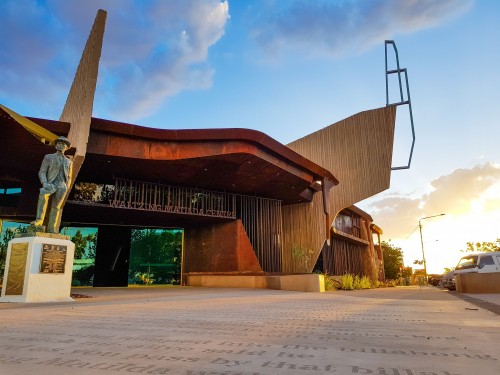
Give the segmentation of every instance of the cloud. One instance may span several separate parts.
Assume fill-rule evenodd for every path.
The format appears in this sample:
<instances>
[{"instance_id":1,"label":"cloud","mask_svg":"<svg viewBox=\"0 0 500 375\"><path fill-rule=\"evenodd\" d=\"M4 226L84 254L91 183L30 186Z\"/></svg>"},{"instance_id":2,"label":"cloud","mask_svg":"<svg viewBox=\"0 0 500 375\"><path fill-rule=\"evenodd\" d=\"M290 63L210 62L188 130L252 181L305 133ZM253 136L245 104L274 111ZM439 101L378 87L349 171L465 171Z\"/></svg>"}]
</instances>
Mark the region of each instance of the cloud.
<instances>
[{"instance_id":1,"label":"cloud","mask_svg":"<svg viewBox=\"0 0 500 375\"><path fill-rule=\"evenodd\" d=\"M500 180L500 168L496 167L492 164L478 165L471 169L457 169L448 175L440 177L432 181L433 192L424 197L425 201L424 209L428 211L443 212L459 215L470 211L470 202L477 200L492 186Z\"/></svg>"},{"instance_id":2,"label":"cloud","mask_svg":"<svg viewBox=\"0 0 500 375\"><path fill-rule=\"evenodd\" d=\"M275 57L288 50L306 50L310 53L325 54L335 57L353 52L362 52L376 45L380 45L385 39L393 39L395 34L410 33L436 26L455 16L459 15L470 8L473 0L375 0L334 2L326 0L310 1L296 0L292 2L286 2L284 7L266 8L267 12L272 11L269 16L257 19L253 32L253 36L260 47L270 56Z\"/></svg>"},{"instance_id":3,"label":"cloud","mask_svg":"<svg viewBox=\"0 0 500 375\"><path fill-rule=\"evenodd\" d=\"M57 45L55 41L60 34L65 34L68 30L49 11L46 7L35 1L22 1L8 0L1 3L0 10L2 14L2 22L0 22L0 33L2 37L2 46L0 53L0 96L10 98L21 98L29 100L53 100L57 97L56 93L61 90L65 82L65 73L58 61L67 51L66 46Z\"/></svg>"},{"instance_id":4,"label":"cloud","mask_svg":"<svg viewBox=\"0 0 500 375\"><path fill-rule=\"evenodd\" d=\"M420 199L415 199L400 197L389 197L370 203L368 211L374 219L375 223L382 228L386 237L394 239L404 237L412 232L415 226L416 221L420 216L419 211Z\"/></svg>"},{"instance_id":5,"label":"cloud","mask_svg":"<svg viewBox=\"0 0 500 375\"><path fill-rule=\"evenodd\" d=\"M113 68L106 71L112 81L117 82L110 94L120 93L119 100L110 107L112 111L128 118L135 119L149 115L167 98L187 89L203 89L211 86L214 70L206 64L209 47L216 43L224 33L224 27L228 18L228 2L196 0L194 1L158 2L144 11L140 24L147 23L146 27L137 24L136 31L141 33L133 47L118 35L114 45L109 46L109 55L104 56L104 64L108 61ZM120 53L121 45L129 45L129 50ZM123 35L128 37L129 28ZM123 65L118 61L127 61Z\"/></svg>"},{"instance_id":6,"label":"cloud","mask_svg":"<svg viewBox=\"0 0 500 375\"><path fill-rule=\"evenodd\" d=\"M490 212L500 206L499 198L494 195L500 190L500 165L488 163L476 166L470 169L457 169L448 174L435 179L431 181L432 191L417 198L399 197L390 197L369 203L368 210L372 215L376 223L392 238L403 238L409 235L416 226L420 218L443 213L452 216L461 216L465 215Z\"/></svg>"},{"instance_id":7,"label":"cloud","mask_svg":"<svg viewBox=\"0 0 500 375\"><path fill-rule=\"evenodd\" d=\"M65 0L25 1L5 0L0 6L2 13L0 32L4 37L0 60L0 97L17 95L24 100L54 100L66 96L96 13L99 8L107 10L108 14L101 61L98 91L99 95L99 107L109 111L111 116L117 116L130 121L149 115L169 97L187 89L203 89L211 86L214 72L207 62L208 50L222 37L229 13L227 0L153 1L125 0L87 0L83 2L69 2Z\"/></svg>"}]
</instances>

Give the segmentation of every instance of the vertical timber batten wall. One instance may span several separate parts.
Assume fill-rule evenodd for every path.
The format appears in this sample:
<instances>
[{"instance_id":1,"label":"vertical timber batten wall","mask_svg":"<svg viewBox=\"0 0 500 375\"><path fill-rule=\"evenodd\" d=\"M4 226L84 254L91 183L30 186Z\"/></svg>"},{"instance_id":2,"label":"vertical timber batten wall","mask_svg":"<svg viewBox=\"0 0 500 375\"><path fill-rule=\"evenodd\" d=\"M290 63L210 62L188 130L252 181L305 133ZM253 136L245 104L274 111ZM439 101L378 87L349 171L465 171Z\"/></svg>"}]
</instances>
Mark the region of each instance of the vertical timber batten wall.
<instances>
[{"instance_id":1,"label":"vertical timber batten wall","mask_svg":"<svg viewBox=\"0 0 500 375\"><path fill-rule=\"evenodd\" d=\"M241 220L263 270L266 272L280 272L282 267L282 246L281 248L282 226L281 201L241 195L238 198L239 204L237 212L237 216Z\"/></svg>"},{"instance_id":2,"label":"vertical timber batten wall","mask_svg":"<svg viewBox=\"0 0 500 375\"><path fill-rule=\"evenodd\" d=\"M364 246L357 245L344 241L336 239L332 239L332 242L330 246L325 244L323 249L324 273L331 275L342 275L347 273L362 276L363 274L362 253L364 250Z\"/></svg>"},{"instance_id":3,"label":"vertical timber batten wall","mask_svg":"<svg viewBox=\"0 0 500 375\"><path fill-rule=\"evenodd\" d=\"M342 209L389 188L396 113L396 107L390 106L362 112L327 127L291 143L286 146L330 171L340 182L329 191L330 212L336 214ZM299 246L311 252L311 258L306 267L311 271L321 251L325 238L324 228L325 216L323 212L321 194L316 194L311 203L283 207L283 254L283 272L299 272L297 261L293 256L292 247ZM336 216L332 215L331 219L332 223Z\"/></svg>"}]
</instances>

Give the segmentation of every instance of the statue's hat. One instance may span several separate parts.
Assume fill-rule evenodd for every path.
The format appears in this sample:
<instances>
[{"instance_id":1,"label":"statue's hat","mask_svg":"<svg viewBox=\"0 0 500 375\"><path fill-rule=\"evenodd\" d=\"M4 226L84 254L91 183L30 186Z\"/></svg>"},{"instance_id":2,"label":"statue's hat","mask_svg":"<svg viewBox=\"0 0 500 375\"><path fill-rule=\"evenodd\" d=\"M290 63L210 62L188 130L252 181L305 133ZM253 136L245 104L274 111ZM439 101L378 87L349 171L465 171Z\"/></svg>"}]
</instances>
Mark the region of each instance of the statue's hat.
<instances>
[{"instance_id":1,"label":"statue's hat","mask_svg":"<svg viewBox=\"0 0 500 375\"><path fill-rule=\"evenodd\" d=\"M61 136L59 136L55 141L54 143L61 142L65 143L69 149L71 146L71 144L67 137Z\"/></svg>"}]
</instances>

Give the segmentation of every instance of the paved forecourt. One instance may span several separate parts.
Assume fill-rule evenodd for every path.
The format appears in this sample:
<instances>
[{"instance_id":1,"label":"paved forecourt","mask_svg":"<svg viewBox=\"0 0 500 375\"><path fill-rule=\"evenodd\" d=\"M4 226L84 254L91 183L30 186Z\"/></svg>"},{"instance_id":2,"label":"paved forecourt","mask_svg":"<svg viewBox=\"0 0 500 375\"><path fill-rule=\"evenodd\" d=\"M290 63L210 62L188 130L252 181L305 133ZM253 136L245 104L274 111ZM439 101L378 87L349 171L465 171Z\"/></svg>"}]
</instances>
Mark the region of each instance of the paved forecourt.
<instances>
[{"instance_id":1,"label":"paved forecourt","mask_svg":"<svg viewBox=\"0 0 500 375\"><path fill-rule=\"evenodd\" d=\"M494 313L439 289L408 287L346 292L310 293L271 290L173 287L172 288L74 289L82 297L71 303L18 304L14 303L0 303L0 374L138 374L230 375L315 374L438 375L500 374L500 317Z\"/></svg>"}]
</instances>

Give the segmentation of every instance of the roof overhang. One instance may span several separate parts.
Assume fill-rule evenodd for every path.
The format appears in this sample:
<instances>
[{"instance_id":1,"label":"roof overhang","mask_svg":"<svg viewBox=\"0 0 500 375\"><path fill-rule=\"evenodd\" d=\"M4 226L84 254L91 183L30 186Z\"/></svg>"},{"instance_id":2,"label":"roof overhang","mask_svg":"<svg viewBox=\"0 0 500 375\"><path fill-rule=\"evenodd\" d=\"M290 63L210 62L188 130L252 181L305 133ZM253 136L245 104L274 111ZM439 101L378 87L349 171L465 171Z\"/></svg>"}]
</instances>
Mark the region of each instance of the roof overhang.
<instances>
[{"instance_id":1,"label":"roof overhang","mask_svg":"<svg viewBox=\"0 0 500 375\"><path fill-rule=\"evenodd\" d=\"M211 129L171 130L157 129L100 119L92 118L86 157L78 176L79 181L102 183L112 183L114 177L205 189L278 199L285 204L301 203L310 201L319 184L326 180L334 184L339 183L331 172L307 159L263 133L247 129ZM33 137L10 116L0 111L0 126L3 135L0 142L3 155L0 165L7 175L21 174L35 179L43 155L52 152L51 148L43 144ZM35 123L57 135L68 135L69 124L63 122L30 118Z\"/></svg>"}]
</instances>

